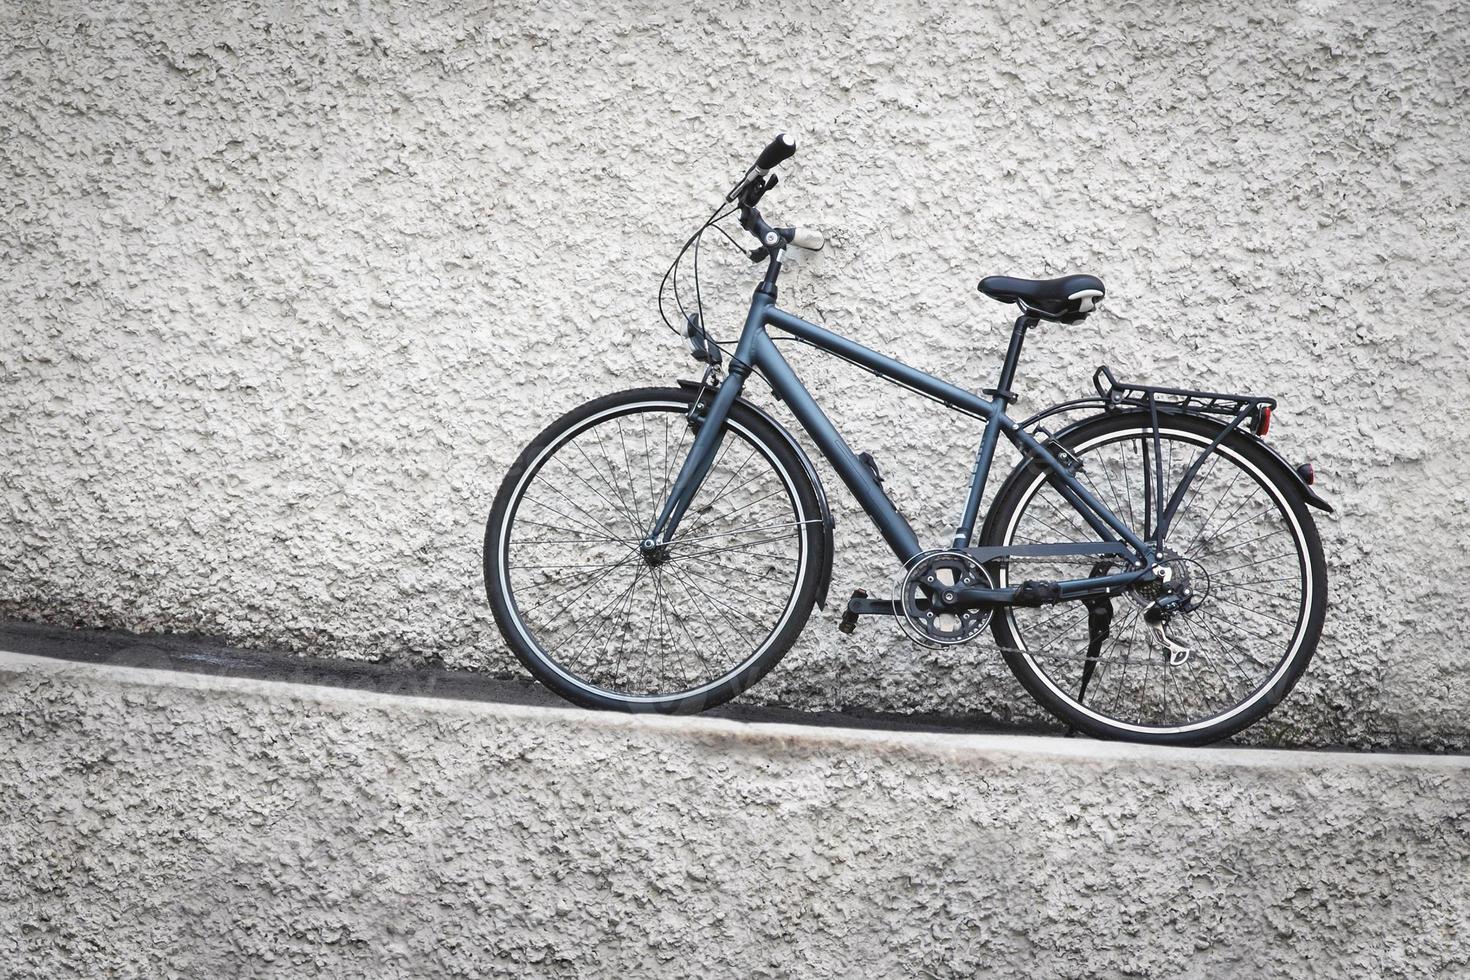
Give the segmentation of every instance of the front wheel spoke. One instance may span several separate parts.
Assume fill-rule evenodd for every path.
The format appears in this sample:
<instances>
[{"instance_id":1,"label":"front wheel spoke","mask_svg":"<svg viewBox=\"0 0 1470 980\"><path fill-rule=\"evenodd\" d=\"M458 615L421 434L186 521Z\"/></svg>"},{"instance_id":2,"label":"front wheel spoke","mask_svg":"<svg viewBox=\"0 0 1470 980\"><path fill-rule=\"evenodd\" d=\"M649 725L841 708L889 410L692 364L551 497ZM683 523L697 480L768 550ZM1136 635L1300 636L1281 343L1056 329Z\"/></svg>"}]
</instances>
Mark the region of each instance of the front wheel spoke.
<instances>
[{"instance_id":1,"label":"front wheel spoke","mask_svg":"<svg viewBox=\"0 0 1470 980\"><path fill-rule=\"evenodd\" d=\"M732 630L745 642L749 642L750 634L748 626L742 629L731 619L723 604L714 599L711 595L700 587L693 579L686 575L683 579L677 579L687 589L692 589L702 597L710 608L715 610ZM671 570L670 574L676 576L680 573L676 570ZM751 619L758 626L764 626L756 620Z\"/></svg>"},{"instance_id":2,"label":"front wheel spoke","mask_svg":"<svg viewBox=\"0 0 1470 980\"><path fill-rule=\"evenodd\" d=\"M723 598L706 591L705 593L731 611L754 624L760 628L768 631L769 627L765 622L738 606L732 604ZM699 573L693 569L687 567L681 570L692 580L702 583L716 589L724 589L725 585Z\"/></svg>"},{"instance_id":3,"label":"front wheel spoke","mask_svg":"<svg viewBox=\"0 0 1470 980\"><path fill-rule=\"evenodd\" d=\"M730 658L730 651L719 631L706 617L701 616L701 622L707 632L719 646L726 659ZM682 589L686 597L690 601L691 612L695 611L700 604L695 595L682 578L670 571L670 579ZM723 615L717 608L716 614ZM707 600L704 604L709 607Z\"/></svg>"},{"instance_id":4,"label":"front wheel spoke","mask_svg":"<svg viewBox=\"0 0 1470 980\"><path fill-rule=\"evenodd\" d=\"M712 513L715 506L730 495L740 491L769 475L763 470L733 488L729 487L729 483L743 471L736 469L721 490L709 501L701 506L695 514L696 521L692 530L697 530L749 507L769 497L781 492L781 487L745 505L717 515ZM742 467L750 461L748 457ZM755 454L754 448L751 457Z\"/></svg>"},{"instance_id":5,"label":"front wheel spoke","mask_svg":"<svg viewBox=\"0 0 1470 980\"><path fill-rule=\"evenodd\" d=\"M577 601L599 582L618 568L639 557L634 554L601 572L597 574L586 584L586 588L574 598L571 602ZM524 614L526 616L562 595L574 590L579 586L575 586L549 598L528 609ZM569 602L556 611L558 616L571 606Z\"/></svg>"},{"instance_id":6,"label":"front wheel spoke","mask_svg":"<svg viewBox=\"0 0 1470 980\"><path fill-rule=\"evenodd\" d=\"M567 646L589 626L598 622L598 616L613 604L609 602L600 607L590 615L582 617L581 624L564 640L560 642L559 646ZM635 588L641 575L642 567L636 566L633 582L629 585L629 590Z\"/></svg>"},{"instance_id":7,"label":"front wheel spoke","mask_svg":"<svg viewBox=\"0 0 1470 980\"><path fill-rule=\"evenodd\" d=\"M600 520L586 507L581 505L578 501L574 500L554 482L549 479L543 481L548 489L555 493L583 515L587 521L593 524L607 534L617 537L617 532L610 528ZM554 456L552 458L560 462L558 458ZM562 467L566 467L566 463L561 463ZM604 502L608 502L604 496Z\"/></svg>"},{"instance_id":8,"label":"front wheel spoke","mask_svg":"<svg viewBox=\"0 0 1470 980\"><path fill-rule=\"evenodd\" d=\"M771 573L758 571L754 569L748 569L726 564L716 560L705 558L702 563L717 567L741 576L751 577L785 586L789 584L787 579Z\"/></svg>"},{"instance_id":9,"label":"front wheel spoke","mask_svg":"<svg viewBox=\"0 0 1470 980\"><path fill-rule=\"evenodd\" d=\"M680 435L675 447L674 457L665 457L665 472L663 489L660 499L667 499L671 485L684 465L683 448L686 440L690 433L690 428L687 424L680 427Z\"/></svg>"},{"instance_id":10,"label":"front wheel spoke","mask_svg":"<svg viewBox=\"0 0 1470 980\"><path fill-rule=\"evenodd\" d=\"M660 662L659 669L660 675L663 669L666 617L662 589L661 576L658 570L654 569L651 576L653 582L655 609L654 617L656 625L655 632L656 645L650 650L650 654L656 651ZM644 672L645 683L652 687L655 682L650 670L646 668ZM651 663L652 657L648 657Z\"/></svg>"},{"instance_id":11,"label":"front wheel spoke","mask_svg":"<svg viewBox=\"0 0 1470 980\"><path fill-rule=\"evenodd\" d=\"M592 432L596 438L599 451L604 456L608 475L604 475L602 471L574 439L573 444L592 469L604 482L617 498L624 514L628 519L631 525L641 533L641 523L617 481L613 479L617 472L613 457L608 451L602 432L603 425L593 426Z\"/></svg>"},{"instance_id":12,"label":"front wheel spoke","mask_svg":"<svg viewBox=\"0 0 1470 980\"><path fill-rule=\"evenodd\" d=\"M737 593L753 601L779 609L784 608L785 603L779 603L767 597L760 596L732 584L719 582L710 576L704 574L695 566L686 566L682 569L686 574L696 576L709 583Z\"/></svg>"},{"instance_id":13,"label":"front wheel spoke","mask_svg":"<svg viewBox=\"0 0 1470 980\"><path fill-rule=\"evenodd\" d=\"M776 560L783 560L798 564L799 558L787 555L751 551L766 544L795 540L787 537L779 537L759 540L741 545L711 549L705 549L687 553L675 553L670 555L668 561L686 561L715 555L738 552L749 553L753 557L761 557Z\"/></svg>"},{"instance_id":14,"label":"front wheel spoke","mask_svg":"<svg viewBox=\"0 0 1470 980\"><path fill-rule=\"evenodd\" d=\"M628 522L634 533L641 534L641 529L627 510L626 505L620 501L616 502L610 499L569 464L562 460L558 454L550 457L595 495L610 507L616 513ZM574 449L581 453L595 473L599 472L574 439L572 444Z\"/></svg>"},{"instance_id":15,"label":"front wheel spoke","mask_svg":"<svg viewBox=\"0 0 1470 980\"><path fill-rule=\"evenodd\" d=\"M564 532L572 530L564 524L554 524L525 517L517 513L513 520L516 525L523 524ZM590 536L602 541L626 545L632 545L632 539L610 537L599 532L589 531ZM528 497L522 501L533 503L561 516L566 517L543 503ZM516 543L512 537L512 544Z\"/></svg>"},{"instance_id":16,"label":"front wheel spoke","mask_svg":"<svg viewBox=\"0 0 1470 980\"><path fill-rule=\"evenodd\" d=\"M538 564L507 564L507 570L537 570L556 569L560 570L575 569L590 569L616 567L615 563L609 562L597 562L593 563L560 563Z\"/></svg>"},{"instance_id":17,"label":"front wheel spoke","mask_svg":"<svg viewBox=\"0 0 1470 980\"><path fill-rule=\"evenodd\" d=\"M535 606L524 611L528 614L554 600L570 593L590 583L594 584L608 572L612 571L626 562L605 566L601 566L606 570L602 573L590 572L580 572L568 577L566 581L572 583L563 590L543 600ZM560 582L556 584L565 584L565 582Z\"/></svg>"},{"instance_id":18,"label":"front wheel spoke","mask_svg":"<svg viewBox=\"0 0 1470 980\"><path fill-rule=\"evenodd\" d=\"M579 538L575 539L534 539L512 540L512 547L548 546L553 545L572 545L587 544L586 539ZM617 542L624 544L630 544L630 542Z\"/></svg>"},{"instance_id":19,"label":"front wheel spoke","mask_svg":"<svg viewBox=\"0 0 1470 980\"><path fill-rule=\"evenodd\" d=\"M607 647L613 635L617 632L620 620L614 611L622 602L625 591L599 607L591 613L584 617L584 622L591 622L596 624L577 651L576 656L578 660L600 647L603 655L600 659L606 660ZM598 659L594 659L591 666L595 672L598 667Z\"/></svg>"},{"instance_id":20,"label":"front wheel spoke","mask_svg":"<svg viewBox=\"0 0 1470 980\"><path fill-rule=\"evenodd\" d=\"M707 669L710 665L708 658L704 651L703 646L691 633L685 621L686 617L676 616L675 621L691 644L691 651L702 663ZM688 590L679 582L680 587L684 589L687 598L693 599L689 595Z\"/></svg>"},{"instance_id":21,"label":"front wheel spoke","mask_svg":"<svg viewBox=\"0 0 1470 980\"><path fill-rule=\"evenodd\" d=\"M819 518L800 521L776 522L764 522L696 537L677 537L670 542L670 546L690 544L694 542L723 537L803 526L803 525L820 523Z\"/></svg>"},{"instance_id":22,"label":"front wheel spoke","mask_svg":"<svg viewBox=\"0 0 1470 980\"><path fill-rule=\"evenodd\" d=\"M615 417L614 421L618 430L619 440L625 459L624 471L628 477L629 491L633 510L640 526L647 526L642 517L637 490L637 481L633 468L621 417ZM647 518L650 523L656 515ZM610 463L610 470L615 469ZM651 505L656 504L655 500Z\"/></svg>"},{"instance_id":23,"label":"front wheel spoke","mask_svg":"<svg viewBox=\"0 0 1470 980\"><path fill-rule=\"evenodd\" d=\"M707 514L711 508L723 498L726 490L730 485L744 470L757 453L757 449L752 446L747 456L740 464L732 468L724 483L714 493L711 500L705 504L693 515L697 518ZM722 443L721 452L711 467L710 473L717 472L720 465L734 441L727 439Z\"/></svg>"},{"instance_id":24,"label":"front wheel spoke","mask_svg":"<svg viewBox=\"0 0 1470 980\"><path fill-rule=\"evenodd\" d=\"M573 517L528 494L522 497L522 502L536 505L576 525L587 532L614 542L625 543L630 540L625 536L620 536L595 520L584 520ZM550 487L560 495L566 497L555 486ZM569 530L563 526L560 530ZM557 525L542 525L554 527ZM575 501L571 501L575 508ZM517 515L516 520L521 520Z\"/></svg>"}]
</instances>

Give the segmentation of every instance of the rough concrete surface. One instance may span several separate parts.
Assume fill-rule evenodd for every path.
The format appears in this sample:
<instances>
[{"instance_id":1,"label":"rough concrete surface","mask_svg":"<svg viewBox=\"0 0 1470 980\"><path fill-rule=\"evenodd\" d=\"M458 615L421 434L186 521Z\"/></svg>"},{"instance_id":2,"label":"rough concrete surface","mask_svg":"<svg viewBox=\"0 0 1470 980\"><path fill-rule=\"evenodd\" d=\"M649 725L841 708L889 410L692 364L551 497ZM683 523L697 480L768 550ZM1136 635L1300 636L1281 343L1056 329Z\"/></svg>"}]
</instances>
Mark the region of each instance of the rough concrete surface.
<instances>
[{"instance_id":1,"label":"rough concrete surface","mask_svg":"<svg viewBox=\"0 0 1470 980\"><path fill-rule=\"evenodd\" d=\"M1250 749L1166 750L1040 738L869 733L432 701L119 668L82 667L6 653L0 668L0 957L7 975L696 976L1414 977L1464 975L1470 968L1462 913L1470 897L1470 757L1291 753Z\"/></svg>"},{"instance_id":2,"label":"rough concrete surface","mask_svg":"<svg viewBox=\"0 0 1470 980\"><path fill-rule=\"evenodd\" d=\"M480 585L481 522L518 448L563 410L599 392L691 375L695 368L654 315L655 288L679 241L775 130L797 131L801 149L766 211L828 232L829 248L790 263L782 305L977 389L994 381L1009 312L974 293L979 275L1097 272L1110 288L1104 315L1032 336L1018 382L1028 409L1084 392L1093 365L1107 361L1123 377L1273 393L1283 400L1273 437L1293 459L1312 458L1338 514L1322 521L1333 595L1326 642L1296 695L1249 739L1296 744L1470 747L1470 672L1463 668L1467 514L1466 194L1470 184L1470 16L1462 3L1007 4L434 3L9 4L0 15L0 444L0 614L52 622L205 632L235 642L518 673L493 627ZM841 640L830 609L750 698L798 706L1038 717L987 643L941 654L916 652L879 624ZM892 492L928 544L947 540L977 437L975 428L849 368L798 349L791 354L852 443L878 456ZM891 558L830 473L839 512L835 598L892 582ZM702 282L711 324L730 332L752 285L748 264L710 250Z\"/></svg>"}]
</instances>

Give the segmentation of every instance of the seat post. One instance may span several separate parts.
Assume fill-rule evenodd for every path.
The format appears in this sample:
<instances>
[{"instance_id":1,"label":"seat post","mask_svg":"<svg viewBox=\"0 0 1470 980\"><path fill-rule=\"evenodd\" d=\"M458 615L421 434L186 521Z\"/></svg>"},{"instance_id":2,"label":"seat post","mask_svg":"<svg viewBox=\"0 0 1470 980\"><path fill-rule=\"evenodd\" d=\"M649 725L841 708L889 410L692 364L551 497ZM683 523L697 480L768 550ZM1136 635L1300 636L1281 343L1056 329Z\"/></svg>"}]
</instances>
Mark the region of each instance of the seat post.
<instances>
[{"instance_id":1,"label":"seat post","mask_svg":"<svg viewBox=\"0 0 1470 980\"><path fill-rule=\"evenodd\" d=\"M1016 401L1016 395L1012 389L1015 373L1027 330L1039 321L1034 314L1024 313L1016 319L1002 367L1000 379L994 392L996 397L1003 398L1009 403Z\"/></svg>"}]
</instances>

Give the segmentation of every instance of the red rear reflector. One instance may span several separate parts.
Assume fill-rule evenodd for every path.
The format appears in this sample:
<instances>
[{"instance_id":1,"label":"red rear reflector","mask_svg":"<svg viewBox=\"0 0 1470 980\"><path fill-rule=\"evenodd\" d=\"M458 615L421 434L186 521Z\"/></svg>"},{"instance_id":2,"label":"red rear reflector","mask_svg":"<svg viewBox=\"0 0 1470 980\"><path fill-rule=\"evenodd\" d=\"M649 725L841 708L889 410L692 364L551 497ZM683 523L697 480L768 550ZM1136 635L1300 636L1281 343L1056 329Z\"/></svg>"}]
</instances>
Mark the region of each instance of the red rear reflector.
<instances>
[{"instance_id":1,"label":"red rear reflector","mask_svg":"<svg viewBox=\"0 0 1470 980\"><path fill-rule=\"evenodd\" d=\"M1270 428L1272 417L1272 409L1268 406L1263 406L1260 412L1256 429L1257 435L1262 437L1266 436Z\"/></svg>"},{"instance_id":2,"label":"red rear reflector","mask_svg":"<svg viewBox=\"0 0 1470 980\"><path fill-rule=\"evenodd\" d=\"M1305 484L1310 485L1314 484L1315 478L1315 473L1312 464L1308 463L1303 463L1296 469L1299 476Z\"/></svg>"}]
</instances>

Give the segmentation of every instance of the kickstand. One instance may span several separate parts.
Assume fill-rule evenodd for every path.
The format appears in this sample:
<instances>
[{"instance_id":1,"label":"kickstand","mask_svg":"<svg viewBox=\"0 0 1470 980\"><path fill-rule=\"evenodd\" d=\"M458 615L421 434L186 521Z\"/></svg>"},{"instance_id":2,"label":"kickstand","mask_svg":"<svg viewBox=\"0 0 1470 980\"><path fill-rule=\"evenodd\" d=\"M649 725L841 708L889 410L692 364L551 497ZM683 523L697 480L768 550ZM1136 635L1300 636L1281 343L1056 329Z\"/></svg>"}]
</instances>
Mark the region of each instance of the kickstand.
<instances>
[{"instance_id":1,"label":"kickstand","mask_svg":"<svg viewBox=\"0 0 1470 980\"><path fill-rule=\"evenodd\" d=\"M1079 704L1083 703L1086 691L1093 676L1101 653L1102 645L1109 638L1113 616L1113 607L1111 597L1102 596L1082 600L1088 611L1089 640L1077 700ZM1076 733L1076 729L1069 726L1067 734L1072 735ZM1093 574L1098 574L1096 567Z\"/></svg>"}]
</instances>

